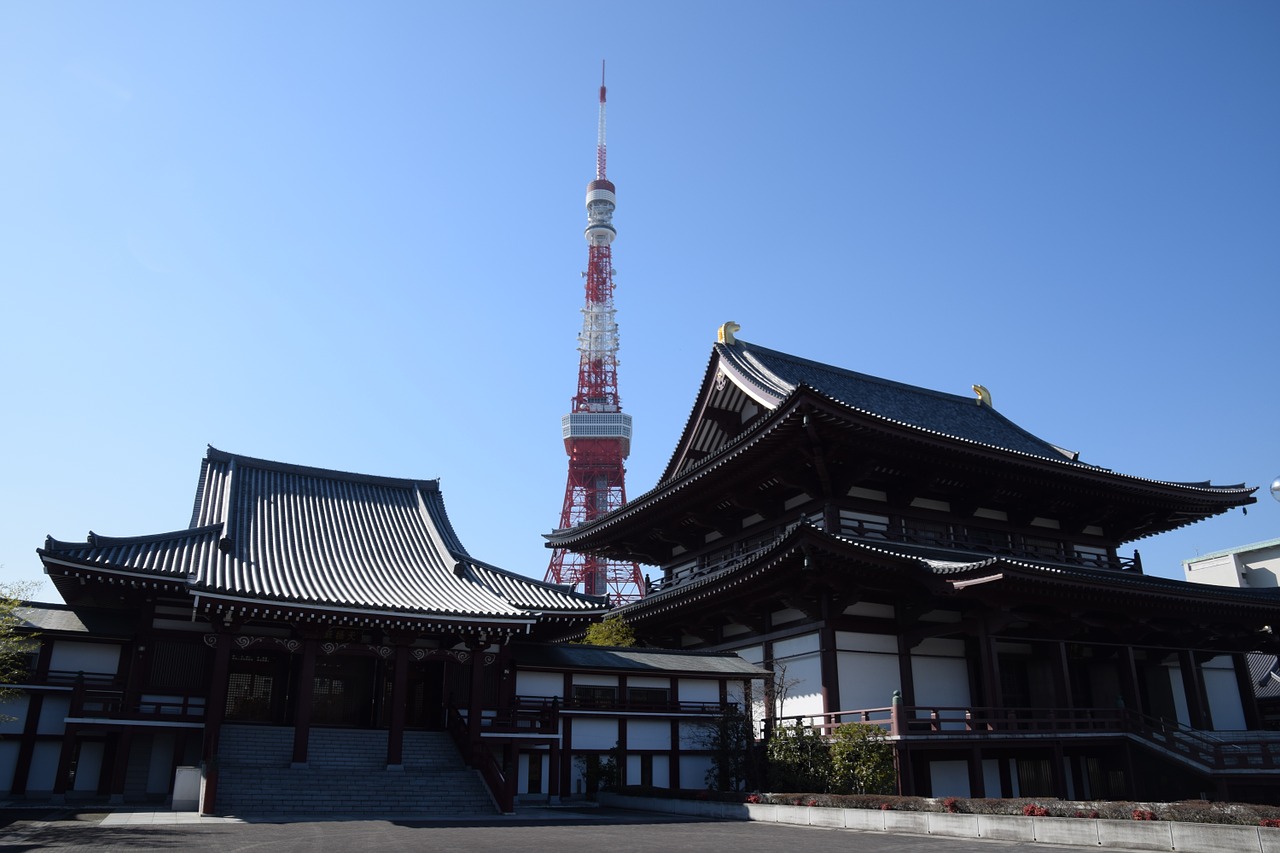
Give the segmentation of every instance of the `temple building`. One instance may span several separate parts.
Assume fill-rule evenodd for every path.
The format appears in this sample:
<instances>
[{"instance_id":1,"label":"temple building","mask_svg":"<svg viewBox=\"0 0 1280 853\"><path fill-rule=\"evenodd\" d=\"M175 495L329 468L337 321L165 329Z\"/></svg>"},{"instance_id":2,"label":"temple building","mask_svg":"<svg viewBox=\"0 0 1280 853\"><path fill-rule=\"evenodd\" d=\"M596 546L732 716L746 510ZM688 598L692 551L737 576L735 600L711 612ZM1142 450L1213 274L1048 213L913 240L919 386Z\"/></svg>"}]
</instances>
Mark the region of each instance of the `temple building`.
<instances>
[{"instance_id":1,"label":"temple building","mask_svg":"<svg viewBox=\"0 0 1280 853\"><path fill-rule=\"evenodd\" d=\"M607 601L506 571L471 557L449 524L438 482L365 476L258 460L210 449L203 461L189 528L148 536L47 542L38 552L65 605L27 605L20 614L41 639L19 698L8 705L0 748L0 788L15 796L107 796L116 801L170 800L209 812L444 814L490 809L511 812L520 796L549 798L579 793L605 756L613 757L624 775L661 787L701 787L711 763L699 733L729 705L744 701L748 681L765 673L732 654L545 645L608 612Z\"/></svg>"},{"instance_id":2,"label":"temple building","mask_svg":"<svg viewBox=\"0 0 1280 853\"><path fill-rule=\"evenodd\" d=\"M674 649L733 652L772 671L771 695L756 712L770 725L874 722L887 728L895 748L901 792L928 795L1157 799L1208 796L1274 800L1279 779L1274 742L1261 726L1246 654L1275 650L1280 601L1274 590L1216 588L1146 575L1133 542L1254 503L1251 487L1162 481L1116 473L1038 438L1001 415L981 385L972 397L943 393L881 379L747 343L726 323L715 346L687 423L657 487L600 519L549 535L549 545L661 567L644 598L619 610L646 642Z\"/></svg>"}]
</instances>

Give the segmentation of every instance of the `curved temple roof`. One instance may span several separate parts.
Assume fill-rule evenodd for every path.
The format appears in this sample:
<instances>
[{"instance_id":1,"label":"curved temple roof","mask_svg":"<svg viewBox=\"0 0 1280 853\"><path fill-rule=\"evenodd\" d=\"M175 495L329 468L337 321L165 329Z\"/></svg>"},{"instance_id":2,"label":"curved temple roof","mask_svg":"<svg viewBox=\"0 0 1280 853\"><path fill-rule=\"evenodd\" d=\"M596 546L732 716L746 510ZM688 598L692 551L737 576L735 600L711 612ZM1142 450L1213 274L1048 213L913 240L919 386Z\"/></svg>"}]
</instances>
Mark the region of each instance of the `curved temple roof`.
<instances>
[{"instance_id":1,"label":"curved temple roof","mask_svg":"<svg viewBox=\"0 0 1280 853\"><path fill-rule=\"evenodd\" d=\"M243 601L413 617L466 618L530 621L542 615L588 616L606 610L606 601L508 572L470 557L450 524L437 481L393 479L296 466L233 455L210 447L203 463L190 527L183 531L123 539L91 535L83 544L49 540L40 553L45 562L136 574L183 584L194 594Z\"/></svg>"}]
</instances>

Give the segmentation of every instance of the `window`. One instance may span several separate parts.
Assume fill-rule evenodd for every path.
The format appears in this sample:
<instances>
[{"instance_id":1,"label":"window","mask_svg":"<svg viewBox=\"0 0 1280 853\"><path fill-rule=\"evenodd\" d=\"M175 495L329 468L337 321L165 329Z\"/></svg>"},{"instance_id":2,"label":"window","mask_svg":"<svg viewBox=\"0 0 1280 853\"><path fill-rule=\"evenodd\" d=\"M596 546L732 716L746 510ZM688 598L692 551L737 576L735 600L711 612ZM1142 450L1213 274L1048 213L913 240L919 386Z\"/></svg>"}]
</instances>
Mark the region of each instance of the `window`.
<instances>
[{"instance_id":1,"label":"window","mask_svg":"<svg viewBox=\"0 0 1280 853\"><path fill-rule=\"evenodd\" d=\"M666 688L644 687L629 687L627 693L629 705L634 709L665 709L669 703L670 690Z\"/></svg>"},{"instance_id":2,"label":"window","mask_svg":"<svg viewBox=\"0 0 1280 853\"><path fill-rule=\"evenodd\" d=\"M611 708L616 705L617 695L617 688L613 686L573 685L573 697L578 707L586 707Z\"/></svg>"}]
</instances>

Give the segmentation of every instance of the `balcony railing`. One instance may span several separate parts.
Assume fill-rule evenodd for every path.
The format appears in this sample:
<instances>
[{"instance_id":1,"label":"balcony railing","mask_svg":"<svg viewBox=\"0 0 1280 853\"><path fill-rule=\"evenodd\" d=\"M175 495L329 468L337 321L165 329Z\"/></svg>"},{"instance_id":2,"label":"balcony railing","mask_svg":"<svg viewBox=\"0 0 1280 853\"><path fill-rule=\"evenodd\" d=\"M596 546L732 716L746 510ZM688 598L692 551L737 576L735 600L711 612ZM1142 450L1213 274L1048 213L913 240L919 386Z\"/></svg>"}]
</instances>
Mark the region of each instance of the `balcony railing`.
<instances>
[{"instance_id":1,"label":"balcony railing","mask_svg":"<svg viewBox=\"0 0 1280 853\"><path fill-rule=\"evenodd\" d=\"M945 741L949 739L981 737L1027 739L1088 734L1132 737L1183 762L1212 773L1280 772L1280 733L1255 731L1247 732L1211 732L1191 728L1176 721L1148 716L1126 708L999 708L924 706L895 706L820 714L782 717L765 720L765 730L800 724L829 737L838 726L851 723L877 726L897 740Z\"/></svg>"}]
</instances>

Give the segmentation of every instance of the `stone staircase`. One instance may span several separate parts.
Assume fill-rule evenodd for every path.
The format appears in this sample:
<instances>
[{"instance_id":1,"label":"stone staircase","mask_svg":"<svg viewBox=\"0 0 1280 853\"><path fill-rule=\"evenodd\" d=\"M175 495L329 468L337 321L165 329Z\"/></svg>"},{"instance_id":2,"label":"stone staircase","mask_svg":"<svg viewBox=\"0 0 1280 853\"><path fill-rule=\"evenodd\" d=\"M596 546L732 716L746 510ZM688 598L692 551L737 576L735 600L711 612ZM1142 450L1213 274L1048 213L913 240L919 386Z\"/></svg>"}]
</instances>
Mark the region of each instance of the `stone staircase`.
<instances>
[{"instance_id":1,"label":"stone staircase","mask_svg":"<svg viewBox=\"0 0 1280 853\"><path fill-rule=\"evenodd\" d=\"M291 768L293 728L227 724L221 727L217 811L223 814L352 814L392 816L439 816L495 814L494 800L477 772L465 766L447 732L404 732L403 770L386 770L386 731L313 728L310 734L307 768Z\"/></svg>"}]
</instances>

